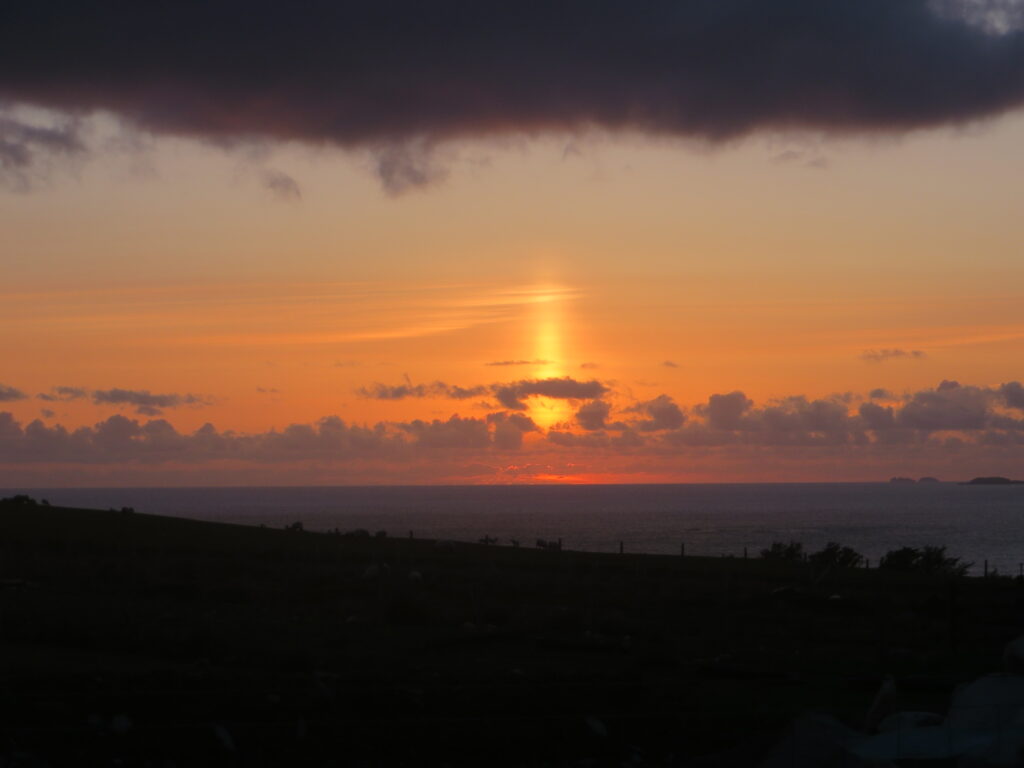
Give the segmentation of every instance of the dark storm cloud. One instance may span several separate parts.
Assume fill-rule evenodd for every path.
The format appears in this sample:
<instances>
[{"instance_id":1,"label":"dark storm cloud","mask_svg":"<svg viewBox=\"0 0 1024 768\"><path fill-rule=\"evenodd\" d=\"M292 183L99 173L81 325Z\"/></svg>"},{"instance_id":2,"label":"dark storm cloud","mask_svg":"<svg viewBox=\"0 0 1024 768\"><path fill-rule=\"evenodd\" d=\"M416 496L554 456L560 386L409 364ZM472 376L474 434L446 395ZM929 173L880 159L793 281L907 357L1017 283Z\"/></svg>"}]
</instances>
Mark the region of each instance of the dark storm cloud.
<instances>
[{"instance_id":1,"label":"dark storm cloud","mask_svg":"<svg viewBox=\"0 0 1024 768\"><path fill-rule=\"evenodd\" d=\"M898 348L884 348L864 351L861 355L861 359L867 362L878 363L896 359L922 359L927 356L923 351L917 350L906 350Z\"/></svg>"},{"instance_id":2,"label":"dark storm cloud","mask_svg":"<svg viewBox=\"0 0 1024 768\"><path fill-rule=\"evenodd\" d=\"M262 137L371 148L386 188L396 191L429 182L439 173L429 155L432 142L458 136L590 127L722 140L758 130L796 127L842 132L898 131L980 118L1018 107L1024 97L1024 35L1007 20L993 22L992 3L911 0L652 0L648 2L569 0L557 3L387 0L375 3L317 0L295 6L266 0L183 0L169 4L116 0L99 5L71 0L6 4L0 10L0 99L72 110L107 109L151 131L199 136L218 141ZM66 138L24 136L0 145L6 169L23 167L26 148Z\"/></svg>"},{"instance_id":3,"label":"dark storm cloud","mask_svg":"<svg viewBox=\"0 0 1024 768\"><path fill-rule=\"evenodd\" d=\"M67 120L58 125L48 126L35 125L0 112L0 185L19 192L28 191L39 177L45 176L48 167L54 159L74 157L86 153L86 148L79 134L79 126L74 120ZM4 13L0 11L0 21Z\"/></svg>"},{"instance_id":4,"label":"dark storm cloud","mask_svg":"<svg viewBox=\"0 0 1024 768\"><path fill-rule=\"evenodd\" d=\"M28 396L21 391L13 387L0 384L0 402L6 402L24 399Z\"/></svg>"}]
</instances>

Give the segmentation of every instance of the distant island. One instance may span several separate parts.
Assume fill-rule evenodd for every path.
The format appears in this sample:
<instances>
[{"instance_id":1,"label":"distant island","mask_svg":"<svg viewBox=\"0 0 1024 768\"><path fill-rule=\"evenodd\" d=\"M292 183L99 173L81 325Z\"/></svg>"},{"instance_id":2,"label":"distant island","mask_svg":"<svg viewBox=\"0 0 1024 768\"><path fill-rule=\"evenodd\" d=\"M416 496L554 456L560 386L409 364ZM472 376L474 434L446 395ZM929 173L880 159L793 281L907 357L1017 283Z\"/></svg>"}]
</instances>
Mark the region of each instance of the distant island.
<instances>
[{"instance_id":1,"label":"distant island","mask_svg":"<svg viewBox=\"0 0 1024 768\"><path fill-rule=\"evenodd\" d=\"M922 477L915 481L912 477L897 476L891 478L888 482L895 484L936 483L940 482L938 478L928 476Z\"/></svg>"},{"instance_id":2,"label":"distant island","mask_svg":"<svg viewBox=\"0 0 1024 768\"><path fill-rule=\"evenodd\" d=\"M969 481L960 483L962 485L1013 485L1024 484L1024 481L1018 480L1013 480L1005 477L997 476L988 476L984 477L976 477Z\"/></svg>"}]
</instances>

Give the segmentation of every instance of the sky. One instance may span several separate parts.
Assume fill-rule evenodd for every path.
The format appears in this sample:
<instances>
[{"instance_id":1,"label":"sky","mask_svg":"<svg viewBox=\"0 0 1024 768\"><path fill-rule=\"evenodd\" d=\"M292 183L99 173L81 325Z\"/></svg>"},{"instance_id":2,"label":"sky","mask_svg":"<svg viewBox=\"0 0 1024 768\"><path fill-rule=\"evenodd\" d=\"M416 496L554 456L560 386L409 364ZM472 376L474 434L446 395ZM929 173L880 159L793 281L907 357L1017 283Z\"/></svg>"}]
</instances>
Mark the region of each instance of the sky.
<instances>
[{"instance_id":1,"label":"sky","mask_svg":"<svg viewBox=\"0 0 1024 768\"><path fill-rule=\"evenodd\" d=\"M1024 15L1016 0L783 0L567 1L559 4L455 2L315 3L106 3L101 11L61 1L0 9L0 486L876 481L899 475L957 480L984 474L1024 477L1024 262L1024 152Z\"/></svg>"}]
</instances>

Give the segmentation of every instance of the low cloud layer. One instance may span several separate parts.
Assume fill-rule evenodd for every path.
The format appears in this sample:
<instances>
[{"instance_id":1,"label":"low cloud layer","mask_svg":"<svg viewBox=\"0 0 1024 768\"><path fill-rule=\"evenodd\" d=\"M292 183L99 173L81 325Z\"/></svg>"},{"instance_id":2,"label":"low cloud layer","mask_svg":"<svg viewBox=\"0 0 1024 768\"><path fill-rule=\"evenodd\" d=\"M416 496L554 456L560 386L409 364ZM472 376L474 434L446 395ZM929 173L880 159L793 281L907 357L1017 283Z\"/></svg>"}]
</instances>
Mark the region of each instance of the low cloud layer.
<instances>
[{"instance_id":1,"label":"low cloud layer","mask_svg":"<svg viewBox=\"0 0 1024 768\"><path fill-rule=\"evenodd\" d=\"M484 418L466 418L454 415L447 419L381 422L369 427L352 424L332 415L311 424L292 424L284 429L252 434L219 431L210 423L191 433L181 433L166 419L153 419L144 422L116 414L91 426L69 430L60 425L49 426L37 419L23 426L10 412L0 412L0 464L53 463L85 463L89 464L182 462L187 463L227 460L257 462L376 459L390 461L406 461L430 456L435 450L464 454L490 450L516 450L522 445L522 435L538 429L527 416L499 412Z\"/></svg>"},{"instance_id":2,"label":"low cloud layer","mask_svg":"<svg viewBox=\"0 0 1024 768\"><path fill-rule=\"evenodd\" d=\"M437 141L459 137L596 127L721 141L762 129L802 128L843 133L911 130L981 118L1018 108L1024 99L1024 37L1020 31L1019 4L978 0L654 0L647 2L569 0L554 7L527 3L466 3L461 1L364 3L345 0L289 6L268 0L159 3L115 0L99 8L73 0L11 5L0 13L0 99L72 111L107 110L149 131L199 137L219 142L256 137L371 149L386 189L395 192L429 182L444 172L433 163L430 149ZM16 182L38 147L73 152L78 148L72 133L35 133L29 127L0 125L0 173Z\"/></svg>"},{"instance_id":3,"label":"low cloud layer","mask_svg":"<svg viewBox=\"0 0 1024 768\"><path fill-rule=\"evenodd\" d=\"M507 407L479 417L452 417L358 425L331 415L311 424L292 424L281 430L247 434L219 430L209 424L193 432L180 432L165 418L135 419L118 414L75 430L37 420L22 424L11 412L0 412L0 465L14 478L25 468L72 465L118 468L172 466L213 467L229 461L238 466L353 466L359 462L375 462L397 480L414 464L420 480L432 477L425 468L441 461L451 471L498 472L497 468L553 461L584 468L592 460L611 472L658 467L681 470L694 461L717 461L751 475L788 461L801 468L831 461L849 476L870 477L910 462L944 467L960 476L974 469L973 474L1015 473L1024 455L1024 385L1015 380L996 386L976 386L945 379L936 386L899 394L886 391L818 398L796 395L758 403L739 390L711 395L707 400L684 408L666 394L622 406L606 391L601 398L579 398L572 423L561 423L546 432L520 409ZM599 382L523 381L509 385L513 401L566 386L565 396L604 388ZM169 407L171 400L146 400Z\"/></svg>"}]
</instances>

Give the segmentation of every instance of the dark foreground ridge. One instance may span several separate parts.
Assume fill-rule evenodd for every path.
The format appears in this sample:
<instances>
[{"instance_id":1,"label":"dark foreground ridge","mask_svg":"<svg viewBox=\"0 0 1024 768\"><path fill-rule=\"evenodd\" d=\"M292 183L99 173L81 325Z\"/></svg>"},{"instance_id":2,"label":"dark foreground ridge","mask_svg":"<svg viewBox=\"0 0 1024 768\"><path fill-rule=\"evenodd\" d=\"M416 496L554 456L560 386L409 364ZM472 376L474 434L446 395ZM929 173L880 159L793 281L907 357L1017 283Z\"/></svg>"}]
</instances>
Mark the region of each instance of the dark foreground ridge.
<instances>
[{"instance_id":1,"label":"dark foreground ridge","mask_svg":"<svg viewBox=\"0 0 1024 768\"><path fill-rule=\"evenodd\" d=\"M343 535L228 525L115 511L80 510L5 501L0 506L0 755L2 765L592 765L755 766L770 758L806 711L825 712L850 728L869 734L890 711L929 711L944 715L955 685L999 669L1004 646L1021 632L1024 598L1019 580L955 578L816 565L805 561L597 554L565 550L430 541L357 532Z\"/></svg>"}]
</instances>

